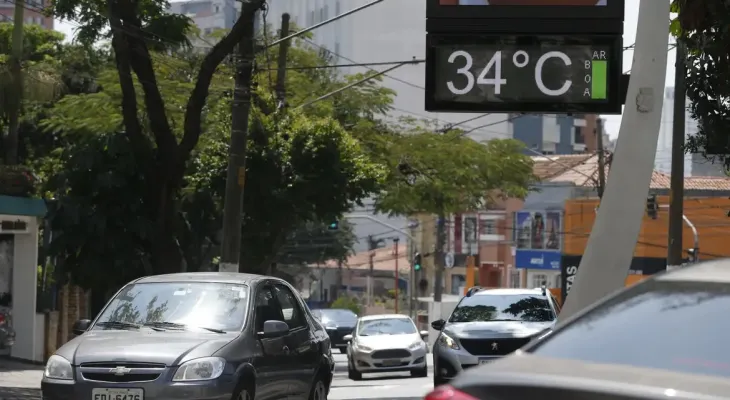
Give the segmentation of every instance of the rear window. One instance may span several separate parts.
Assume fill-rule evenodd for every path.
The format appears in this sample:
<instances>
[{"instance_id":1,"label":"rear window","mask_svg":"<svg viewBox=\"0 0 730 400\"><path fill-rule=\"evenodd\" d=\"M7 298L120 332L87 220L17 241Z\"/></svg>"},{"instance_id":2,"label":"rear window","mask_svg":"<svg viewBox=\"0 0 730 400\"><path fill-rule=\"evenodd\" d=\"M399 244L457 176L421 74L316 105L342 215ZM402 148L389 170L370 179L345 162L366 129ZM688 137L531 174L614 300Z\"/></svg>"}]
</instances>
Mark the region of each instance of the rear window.
<instances>
[{"instance_id":1,"label":"rear window","mask_svg":"<svg viewBox=\"0 0 730 400\"><path fill-rule=\"evenodd\" d=\"M576 321L547 337L527 351L542 356L600 363L630 365L691 373L730 377L730 347L725 345L725 338L730 330L730 285L707 283L694 283L662 281L650 281L627 290Z\"/></svg>"},{"instance_id":2,"label":"rear window","mask_svg":"<svg viewBox=\"0 0 730 400\"><path fill-rule=\"evenodd\" d=\"M544 322L555 320L555 314L549 302L545 296L525 294L504 295L488 294L479 294L463 298L449 318L450 323L472 322L499 321Z\"/></svg>"}]
</instances>

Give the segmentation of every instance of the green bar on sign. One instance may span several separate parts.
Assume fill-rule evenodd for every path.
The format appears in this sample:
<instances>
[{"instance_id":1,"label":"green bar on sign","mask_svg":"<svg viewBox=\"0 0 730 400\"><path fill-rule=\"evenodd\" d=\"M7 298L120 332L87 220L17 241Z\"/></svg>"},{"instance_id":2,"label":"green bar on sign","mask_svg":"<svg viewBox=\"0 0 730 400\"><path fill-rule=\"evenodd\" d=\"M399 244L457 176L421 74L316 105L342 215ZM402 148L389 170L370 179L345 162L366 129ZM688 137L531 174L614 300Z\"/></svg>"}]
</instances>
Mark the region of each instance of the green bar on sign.
<instances>
[{"instance_id":1,"label":"green bar on sign","mask_svg":"<svg viewBox=\"0 0 730 400\"><path fill-rule=\"evenodd\" d=\"M608 68L607 61L603 60L594 60L592 63L592 75L591 80L592 84L591 93L591 98L597 100L605 100L607 97L607 70Z\"/></svg>"}]
</instances>

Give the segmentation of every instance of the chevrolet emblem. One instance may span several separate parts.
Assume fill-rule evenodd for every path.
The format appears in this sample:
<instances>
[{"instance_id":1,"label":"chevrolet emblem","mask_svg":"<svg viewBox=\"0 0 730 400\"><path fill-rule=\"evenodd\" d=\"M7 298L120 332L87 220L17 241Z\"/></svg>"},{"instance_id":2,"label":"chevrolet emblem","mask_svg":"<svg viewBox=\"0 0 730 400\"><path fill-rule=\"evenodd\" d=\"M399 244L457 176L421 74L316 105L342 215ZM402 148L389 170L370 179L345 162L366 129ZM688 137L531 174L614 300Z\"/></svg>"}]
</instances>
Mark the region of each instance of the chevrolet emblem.
<instances>
[{"instance_id":1,"label":"chevrolet emblem","mask_svg":"<svg viewBox=\"0 0 730 400\"><path fill-rule=\"evenodd\" d=\"M109 370L109 373L113 373L113 374L118 376L122 376L132 371L130 370L132 369L121 366L118 366L114 368Z\"/></svg>"},{"instance_id":2,"label":"chevrolet emblem","mask_svg":"<svg viewBox=\"0 0 730 400\"><path fill-rule=\"evenodd\" d=\"M494 342L492 344L491 342L491 347L492 351L497 351L498 349L498 343Z\"/></svg>"}]
</instances>

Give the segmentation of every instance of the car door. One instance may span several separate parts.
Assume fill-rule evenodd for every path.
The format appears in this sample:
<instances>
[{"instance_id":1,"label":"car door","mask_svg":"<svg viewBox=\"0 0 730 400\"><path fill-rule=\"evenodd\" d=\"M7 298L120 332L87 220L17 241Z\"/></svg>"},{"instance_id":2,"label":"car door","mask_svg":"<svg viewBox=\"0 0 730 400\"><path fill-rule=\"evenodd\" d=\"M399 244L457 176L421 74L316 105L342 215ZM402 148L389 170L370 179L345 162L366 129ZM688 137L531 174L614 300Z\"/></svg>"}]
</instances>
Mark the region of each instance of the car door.
<instances>
[{"instance_id":1,"label":"car door","mask_svg":"<svg viewBox=\"0 0 730 400\"><path fill-rule=\"evenodd\" d=\"M257 338L261 348L261 352L254 362L257 373L256 398L264 400L275 400L286 399L290 390L286 372L283 368L290 362L286 336L274 338ZM264 321L275 320L284 321L281 309L275 299L270 285L263 285L258 288L255 298L254 319L256 333L263 332Z\"/></svg>"},{"instance_id":2,"label":"car door","mask_svg":"<svg viewBox=\"0 0 730 400\"><path fill-rule=\"evenodd\" d=\"M273 285L273 293L282 310L284 321L288 324L290 329L287 337L287 341L292 359L290 367L292 374L292 398L304 400L308 399L315 372L320 358L319 348L304 312L293 291L286 285L281 283Z\"/></svg>"}]
</instances>

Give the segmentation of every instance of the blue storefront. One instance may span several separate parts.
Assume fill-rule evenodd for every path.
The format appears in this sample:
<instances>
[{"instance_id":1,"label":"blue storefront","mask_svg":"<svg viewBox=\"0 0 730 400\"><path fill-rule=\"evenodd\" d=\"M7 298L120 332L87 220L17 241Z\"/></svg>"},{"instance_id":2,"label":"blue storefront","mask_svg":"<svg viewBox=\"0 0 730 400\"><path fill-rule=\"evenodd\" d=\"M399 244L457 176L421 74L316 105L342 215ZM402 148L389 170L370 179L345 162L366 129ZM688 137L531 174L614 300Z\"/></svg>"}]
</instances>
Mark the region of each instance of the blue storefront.
<instances>
[{"instance_id":1,"label":"blue storefront","mask_svg":"<svg viewBox=\"0 0 730 400\"><path fill-rule=\"evenodd\" d=\"M562 212L550 210L540 210L538 211L520 211L515 214L514 227L515 257L515 267L522 271L525 287L540 287L543 283L550 287L560 287L562 235Z\"/></svg>"}]
</instances>

